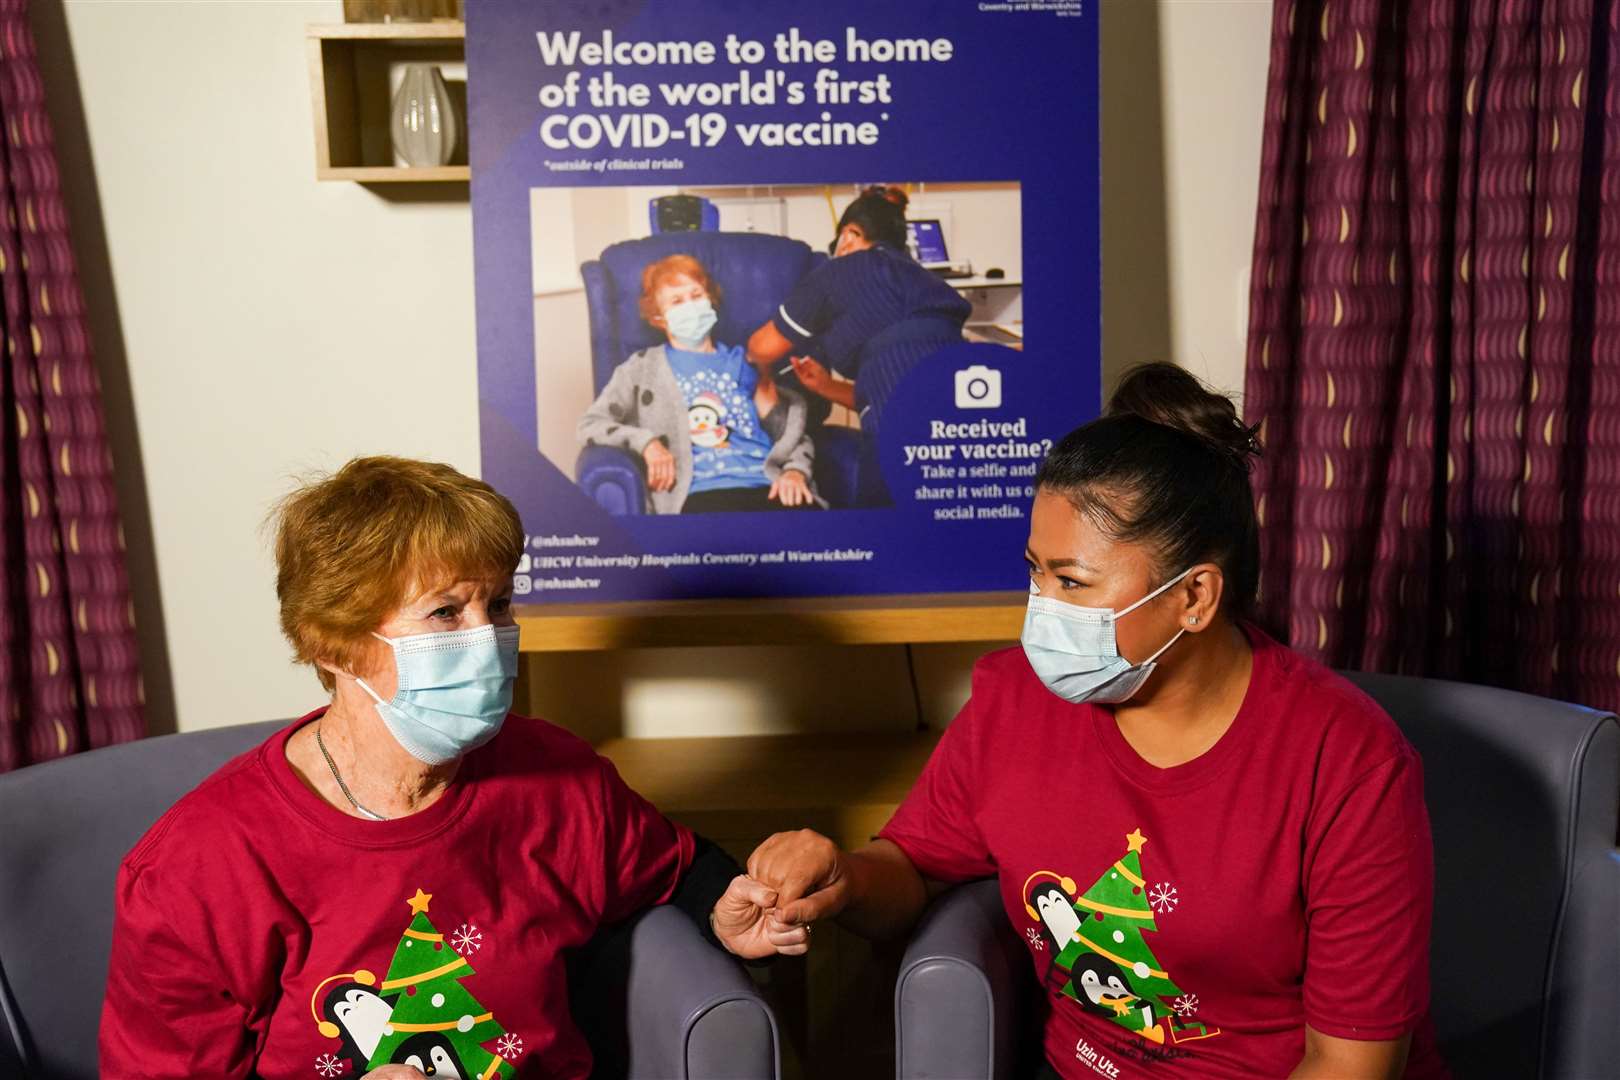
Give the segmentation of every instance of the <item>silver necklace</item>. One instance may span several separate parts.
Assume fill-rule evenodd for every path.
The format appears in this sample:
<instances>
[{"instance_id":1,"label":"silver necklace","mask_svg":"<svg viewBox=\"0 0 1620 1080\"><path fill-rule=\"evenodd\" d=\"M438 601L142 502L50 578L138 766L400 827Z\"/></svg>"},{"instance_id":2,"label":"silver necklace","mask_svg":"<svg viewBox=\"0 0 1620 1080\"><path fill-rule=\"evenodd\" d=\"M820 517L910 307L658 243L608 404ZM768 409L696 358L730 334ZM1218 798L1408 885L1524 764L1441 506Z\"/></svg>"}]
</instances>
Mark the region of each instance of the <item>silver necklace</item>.
<instances>
[{"instance_id":1,"label":"silver necklace","mask_svg":"<svg viewBox=\"0 0 1620 1080\"><path fill-rule=\"evenodd\" d=\"M389 819L366 808L356 800L342 778L333 759L325 747L321 735L321 725L318 720L315 735L318 747L339 789L352 806L364 817L376 821L384 821Z\"/></svg>"}]
</instances>

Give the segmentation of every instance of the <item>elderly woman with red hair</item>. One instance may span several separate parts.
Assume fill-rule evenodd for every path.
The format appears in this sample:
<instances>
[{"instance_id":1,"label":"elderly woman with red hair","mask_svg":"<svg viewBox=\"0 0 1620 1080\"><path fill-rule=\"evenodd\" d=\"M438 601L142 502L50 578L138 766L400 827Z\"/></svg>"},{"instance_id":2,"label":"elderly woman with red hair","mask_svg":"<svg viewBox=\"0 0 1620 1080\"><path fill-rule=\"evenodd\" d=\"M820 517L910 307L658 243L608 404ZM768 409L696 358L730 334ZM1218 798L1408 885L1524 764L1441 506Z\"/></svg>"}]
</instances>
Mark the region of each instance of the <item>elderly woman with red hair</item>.
<instances>
[{"instance_id":1,"label":"elderly woman with red hair","mask_svg":"<svg viewBox=\"0 0 1620 1080\"><path fill-rule=\"evenodd\" d=\"M582 442L621 449L641 457L646 471L648 510L661 514L806 508L820 504L810 481L814 454L805 399L750 366L740 346L717 343L713 337L722 292L700 261L678 252L648 264L642 273L639 312L647 324L664 335L667 342L639 350L620 364L577 426Z\"/></svg>"},{"instance_id":2,"label":"elderly woman with red hair","mask_svg":"<svg viewBox=\"0 0 1620 1080\"><path fill-rule=\"evenodd\" d=\"M663 817L580 739L549 723L510 714L519 633L511 607L512 576L525 541L517 513L497 491L446 466L380 456L356 460L287 497L276 513L277 588L282 628L298 661L312 665L331 700L223 767L167 812L127 856L119 873L112 959L99 1043L104 1075L196 1078L304 1075L585 1077L592 1058L568 1011L563 955L608 925L663 901L679 905L719 945L745 958L774 951L770 892L747 881L717 848Z\"/></svg>"}]
</instances>

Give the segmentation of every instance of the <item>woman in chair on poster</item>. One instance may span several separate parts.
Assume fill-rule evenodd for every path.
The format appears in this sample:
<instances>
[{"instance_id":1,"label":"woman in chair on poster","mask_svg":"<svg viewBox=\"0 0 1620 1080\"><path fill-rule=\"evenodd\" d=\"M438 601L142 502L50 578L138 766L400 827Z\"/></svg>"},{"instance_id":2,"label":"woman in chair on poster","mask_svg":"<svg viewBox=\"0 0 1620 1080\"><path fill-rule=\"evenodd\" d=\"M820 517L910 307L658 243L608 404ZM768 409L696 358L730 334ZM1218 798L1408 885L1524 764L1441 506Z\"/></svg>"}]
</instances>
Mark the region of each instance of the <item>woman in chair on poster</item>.
<instances>
[{"instance_id":1,"label":"woman in chair on poster","mask_svg":"<svg viewBox=\"0 0 1620 1080\"><path fill-rule=\"evenodd\" d=\"M168 811L126 857L118 877L113 947L99 1042L102 1075L113 1077L365 1076L385 1080L431 1076L584 1078L593 1060L569 1013L563 957L609 925L666 900L681 908L714 943L746 958L769 955L775 942L761 909L773 896L741 876L727 855L655 811L579 738L542 721L510 715L519 633L511 607L512 579L525 540L517 512L489 486L445 466L394 458L365 458L295 492L279 507L275 550L281 626L298 660L313 665L331 701L223 767Z\"/></svg>"},{"instance_id":2,"label":"woman in chair on poster","mask_svg":"<svg viewBox=\"0 0 1620 1080\"><path fill-rule=\"evenodd\" d=\"M811 922L830 917L869 937L901 936L947 884L996 875L1008 916L1043 981L1044 1076L1093 1079L1104 1056L1126 1077L1444 1077L1427 1013L1433 865L1419 758L1385 713L1343 678L1279 644L1243 617L1256 593L1260 544L1248 469L1257 445L1230 403L1175 366L1140 367L1125 379L1103 417L1069 434L1040 470L1026 553L1031 588L1021 647L988 655L975 667L971 697L879 840L848 854L812 831L774 835L750 857L749 875L780 893L775 917L800 931L784 951L807 949Z\"/></svg>"}]
</instances>

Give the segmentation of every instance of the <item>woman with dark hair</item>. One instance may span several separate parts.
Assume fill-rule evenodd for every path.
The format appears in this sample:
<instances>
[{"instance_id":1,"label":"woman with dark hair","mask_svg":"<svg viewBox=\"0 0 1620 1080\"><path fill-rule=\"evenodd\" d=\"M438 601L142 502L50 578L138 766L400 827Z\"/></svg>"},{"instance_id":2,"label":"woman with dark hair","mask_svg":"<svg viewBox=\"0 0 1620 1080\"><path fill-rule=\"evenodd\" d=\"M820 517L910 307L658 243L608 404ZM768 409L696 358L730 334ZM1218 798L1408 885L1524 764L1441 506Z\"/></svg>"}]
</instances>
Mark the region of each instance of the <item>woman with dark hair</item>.
<instances>
[{"instance_id":1,"label":"woman with dark hair","mask_svg":"<svg viewBox=\"0 0 1620 1080\"><path fill-rule=\"evenodd\" d=\"M802 386L824 399L857 411L863 433L859 501L862 506L887 506L891 501L881 477L876 450L883 407L901 380L924 359L944 346L959 341L972 306L951 286L914 261L907 253L906 194L898 188L869 187L844 210L829 250L834 257L801 280L770 321L761 326L747 341L748 360L767 369L788 358Z\"/></svg>"},{"instance_id":2,"label":"woman with dark hair","mask_svg":"<svg viewBox=\"0 0 1620 1080\"><path fill-rule=\"evenodd\" d=\"M1040 468L1026 553L1031 589L1021 647L988 655L975 667L970 701L948 729L913 790L874 843L848 854L812 831L774 835L751 856L748 874L779 892L774 918L805 933L778 939L784 951L804 951L810 922L832 917L872 937L905 934L929 898L953 882L996 875L1007 911L1043 983L1045 1077L1094 1077L1093 1059L1147 1064L1157 1077L1444 1077L1428 1017L1428 952L1434 871L1419 758L1385 713L1346 680L1278 643L1245 618L1258 586L1258 524L1247 470L1258 445L1229 402L1174 365L1139 367L1124 380L1103 417L1065 436Z\"/></svg>"}]
</instances>

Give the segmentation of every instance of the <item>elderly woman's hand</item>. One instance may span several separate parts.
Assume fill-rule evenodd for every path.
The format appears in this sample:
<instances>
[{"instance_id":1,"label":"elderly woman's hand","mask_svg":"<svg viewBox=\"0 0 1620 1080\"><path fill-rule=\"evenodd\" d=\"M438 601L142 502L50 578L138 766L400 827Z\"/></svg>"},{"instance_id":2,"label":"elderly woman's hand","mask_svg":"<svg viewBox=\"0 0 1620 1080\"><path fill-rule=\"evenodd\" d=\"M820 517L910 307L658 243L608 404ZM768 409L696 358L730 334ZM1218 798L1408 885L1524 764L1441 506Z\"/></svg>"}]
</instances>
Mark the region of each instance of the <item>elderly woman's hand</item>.
<instances>
[{"instance_id":1,"label":"elderly woman's hand","mask_svg":"<svg viewBox=\"0 0 1620 1080\"><path fill-rule=\"evenodd\" d=\"M768 495L769 499L779 502L782 506L791 508L811 504L814 500L808 481L803 473L795 469L786 469L772 482Z\"/></svg>"},{"instance_id":2,"label":"elderly woman's hand","mask_svg":"<svg viewBox=\"0 0 1620 1080\"><path fill-rule=\"evenodd\" d=\"M807 951L809 934L807 928L786 925L773 916L772 911L777 901L777 892L744 875L738 875L732 881L726 892L716 904L711 917L711 924L717 938L733 954L746 959L759 959L779 953L794 955Z\"/></svg>"},{"instance_id":3,"label":"elderly woman's hand","mask_svg":"<svg viewBox=\"0 0 1620 1080\"><path fill-rule=\"evenodd\" d=\"M660 492L672 490L676 483L676 462L674 456L661 440L653 438L641 452L647 467L647 483L651 490Z\"/></svg>"},{"instance_id":4,"label":"elderly woman's hand","mask_svg":"<svg viewBox=\"0 0 1620 1080\"><path fill-rule=\"evenodd\" d=\"M389 1064L362 1075L361 1080L426 1080L424 1073L412 1066L401 1064Z\"/></svg>"}]
</instances>

